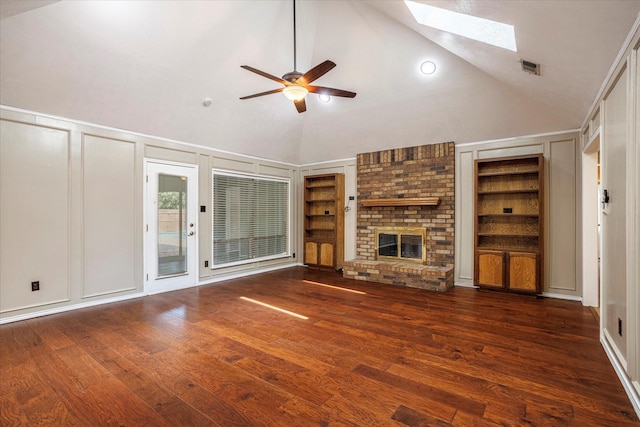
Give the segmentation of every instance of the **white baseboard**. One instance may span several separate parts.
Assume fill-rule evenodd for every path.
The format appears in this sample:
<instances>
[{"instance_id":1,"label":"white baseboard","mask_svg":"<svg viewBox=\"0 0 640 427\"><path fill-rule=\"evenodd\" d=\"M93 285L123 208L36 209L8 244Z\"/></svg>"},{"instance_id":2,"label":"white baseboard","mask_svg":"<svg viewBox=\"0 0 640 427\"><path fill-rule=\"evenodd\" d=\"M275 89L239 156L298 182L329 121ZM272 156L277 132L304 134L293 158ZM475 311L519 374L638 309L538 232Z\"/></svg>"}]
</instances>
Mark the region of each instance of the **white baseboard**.
<instances>
[{"instance_id":1,"label":"white baseboard","mask_svg":"<svg viewBox=\"0 0 640 427\"><path fill-rule=\"evenodd\" d=\"M197 286L201 286L230 280L234 279L267 272L299 266L305 266L300 263L290 263L288 264L265 267L257 269L238 272L222 275L218 277L212 278L208 278L204 280L198 282Z\"/></svg>"},{"instance_id":2,"label":"white baseboard","mask_svg":"<svg viewBox=\"0 0 640 427\"><path fill-rule=\"evenodd\" d=\"M575 296L562 294L554 293L543 292L542 296L544 297L558 299L582 302L582 297L580 296Z\"/></svg>"},{"instance_id":3,"label":"white baseboard","mask_svg":"<svg viewBox=\"0 0 640 427\"><path fill-rule=\"evenodd\" d=\"M616 373L622 384L625 391L628 396L637 416L640 418L640 394L638 389L633 384L631 380L626 373L623 362L619 359L615 348L611 343L606 331L602 332L600 341L603 346L605 353L609 359Z\"/></svg>"},{"instance_id":4,"label":"white baseboard","mask_svg":"<svg viewBox=\"0 0 640 427\"><path fill-rule=\"evenodd\" d=\"M454 282L454 286L459 287L474 288L478 289L478 287L469 282L465 282L467 281L463 282Z\"/></svg>"},{"instance_id":5,"label":"white baseboard","mask_svg":"<svg viewBox=\"0 0 640 427\"><path fill-rule=\"evenodd\" d=\"M44 316L95 306L105 304L139 298L146 295L143 293L134 293L120 296L97 300L78 303L50 309L41 310L4 318L0 318L0 324L10 323L29 319Z\"/></svg>"}]
</instances>

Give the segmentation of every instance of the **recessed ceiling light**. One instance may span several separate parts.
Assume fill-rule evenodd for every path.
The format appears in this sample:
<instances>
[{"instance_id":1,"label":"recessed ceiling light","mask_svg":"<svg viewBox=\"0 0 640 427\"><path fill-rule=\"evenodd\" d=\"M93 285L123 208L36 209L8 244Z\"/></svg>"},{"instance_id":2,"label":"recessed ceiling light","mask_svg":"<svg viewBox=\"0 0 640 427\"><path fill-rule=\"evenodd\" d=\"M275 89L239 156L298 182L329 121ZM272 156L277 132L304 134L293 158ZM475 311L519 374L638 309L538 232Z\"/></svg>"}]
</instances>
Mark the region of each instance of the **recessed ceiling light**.
<instances>
[{"instance_id":1,"label":"recessed ceiling light","mask_svg":"<svg viewBox=\"0 0 640 427\"><path fill-rule=\"evenodd\" d=\"M327 94L319 94L319 96L318 97L321 102L328 103L330 101L331 97Z\"/></svg>"},{"instance_id":2,"label":"recessed ceiling light","mask_svg":"<svg viewBox=\"0 0 640 427\"><path fill-rule=\"evenodd\" d=\"M432 74L435 72L436 68L436 64L432 61L426 61L421 64L420 69L423 74L428 75Z\"/></svg>"},{"instance_id":3,"label":"recessed ceiling light","mask_svg":"<svg viewBox=\"0 0 640 427\"><path fill-rule=\"evenodd\" d=\"M515 37L514 27L511 25L448 10L406 0L404 1L406 5L418 23L433 28L458 35L495 46L511 50L517 52Z\"/></svg>"}]
</instances>

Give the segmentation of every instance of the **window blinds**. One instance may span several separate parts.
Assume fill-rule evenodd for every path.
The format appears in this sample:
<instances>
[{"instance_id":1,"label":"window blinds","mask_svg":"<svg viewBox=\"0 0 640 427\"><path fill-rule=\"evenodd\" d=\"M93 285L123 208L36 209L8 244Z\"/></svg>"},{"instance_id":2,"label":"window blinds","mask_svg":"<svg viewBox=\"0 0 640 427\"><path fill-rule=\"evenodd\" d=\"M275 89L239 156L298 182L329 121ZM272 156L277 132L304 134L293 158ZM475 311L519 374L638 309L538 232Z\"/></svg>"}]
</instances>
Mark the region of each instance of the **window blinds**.
<instances>
[{"instance_id":1,"label":"window blinds","mask_svg":"<svg viewBox=\"0 0 640 427\"><path fill-rule=\"evenodd\" d=\"M238 175L213 171L213 238L212 247L214 267L288 255L288 227L289 185L288 181Z\"/></svg>"}]
</instances>

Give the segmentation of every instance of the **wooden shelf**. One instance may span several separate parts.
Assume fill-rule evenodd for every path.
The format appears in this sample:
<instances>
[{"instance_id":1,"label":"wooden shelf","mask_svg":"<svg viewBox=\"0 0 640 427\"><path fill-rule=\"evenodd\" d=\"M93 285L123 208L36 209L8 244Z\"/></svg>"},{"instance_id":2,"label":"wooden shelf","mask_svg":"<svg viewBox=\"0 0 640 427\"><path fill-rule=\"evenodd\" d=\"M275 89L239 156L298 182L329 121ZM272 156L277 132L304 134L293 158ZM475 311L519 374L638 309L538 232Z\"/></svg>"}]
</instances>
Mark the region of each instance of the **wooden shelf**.
<instances>
[{"instance_id":1,"label":"wooden shelf","mask_svg":"<svg viewBox=\"0 0 640 427\"><path fill-rule=\"evenodd\" d=\"M310 189L319 188L332 188L336 186L335 182L325 182L327 183L323 183L307 185L306 188Z\"/></svg>"},{"instance_id":2,"label":"wooden shelf","mask_svg":"<svg viewBox=\"0 0 640 427\"><path fill-rule=\"evenodd\" d=\"M528 214L526 213L522 214L504 213L478 213L477 217L520 217L522 218L527 217L531 217L535 218L540 216L539 214L535 213Z\"/></svg>"},{"instance_id":3,"label":"wooden shelf","mask_svg":"<svg viewBox=\"0 0 640 427\"><path fill-rule=\"evenodd\" d=\"M503 194L511 194L532 193L536 193L540 191L537 189L515 189L513 190L498 190L482 191L478 191L478 194L483 195L489 195L494 194L498 195Z\"/></svg>"},{"instance_id":4,"label":"wooden shelf","mask_svg":"<svg viewBox=\"0 0 640 427\"><path fill-rule=\"evenodd\" d=\"M481 232L477 233L478 236L491 237L496 237L517 238L523 238L538 237L538 234L524 233L500 233L496 232L492 233L482 233Z\"/></svg>"},{"instance_id":5,"label":"wooden shelf","mask_svg":"<svg viewBox=\"0 0 640 427\"><path fill-rule=\"evenodd\" d=\"M538 170L536 168L535 170L531 169L533 170L528 170L508 171L486 172L482 172L478 173L478 177L500 176L513 175L536 174L538 174Z\"/></svg>"},{"instance_id":6,"label":"wooden shelf","mask_svg":"<svg viewBox=\"0 0 640 427\"><path fill-rule=\"evenodd\" d=\"M479 250L505 251L512 252L525 252L538 253L538 248L535 246L509 246L509 247L501 245L502 246L490 245L480 245L476 248Z\"/></svg>"},{"instance_id":7,"label":"wooden shelf","mask_svg":"<svg viewBox=\"0 0 640 427\"><path fill-rule=\"evenodd\" d=\"M406 206L434 206L438 205L440 201L440 197L429 197L425 198L408 198L386 199L376 199L362 200L361 202L363 206L368 207L383 207Z\"/></svg>"}]
</instances>

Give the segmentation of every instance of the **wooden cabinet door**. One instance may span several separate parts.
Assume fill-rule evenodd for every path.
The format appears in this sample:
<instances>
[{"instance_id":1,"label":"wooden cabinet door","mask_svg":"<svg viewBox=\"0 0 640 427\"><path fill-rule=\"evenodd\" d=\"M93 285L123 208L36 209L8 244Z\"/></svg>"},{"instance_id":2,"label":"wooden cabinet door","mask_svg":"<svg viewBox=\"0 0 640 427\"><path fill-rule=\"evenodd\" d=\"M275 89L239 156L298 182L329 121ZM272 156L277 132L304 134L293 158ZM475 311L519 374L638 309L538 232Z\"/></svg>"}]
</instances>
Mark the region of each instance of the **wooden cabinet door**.
<instances>
[{"instance_id":1,"label":"wooden cabinet door","mask_svg":"<svg viewBox=\"0 0 640 427\"><path fill-rule=\"evenodd\" d=\"M326 267L335 267L334 258L334 247L333 243L324 242L319 244L320 248L319 265Z\"/></svg>"},{"instance_id":2,"label":"wooden cabinet door","mask_svg":"<svg viewBox=\"0 0 640 427\"><path fill-rule=\"evenodd\" d=\"M308 265L318 265L318 242L309 242L309 241L305 243L304 258L304 263Z\"/></svg>"},{"instance_id":3,"label":"wooden cabinet door","mask_svg":"<svg viewBox=\"0 0 640 427\"><path fill-rule=\"evenodd\" d=\"M538 258L536 253L514 252L508 252L508 288L511 289L532 292L537 292L539 279L538 274Z\"/></svg>"},{"instance_id":4,"label":"wooden cabinet door","mask_svg":"<svg viewBox=\"0 0 640 427\"><path fill-rule=\"evenodd\" d=\"M500 251L478 250L477 252L476 269L476 285L480 286L503 287L505 286L505 273L504 252Z\"/></svg>"}]
</instances>

